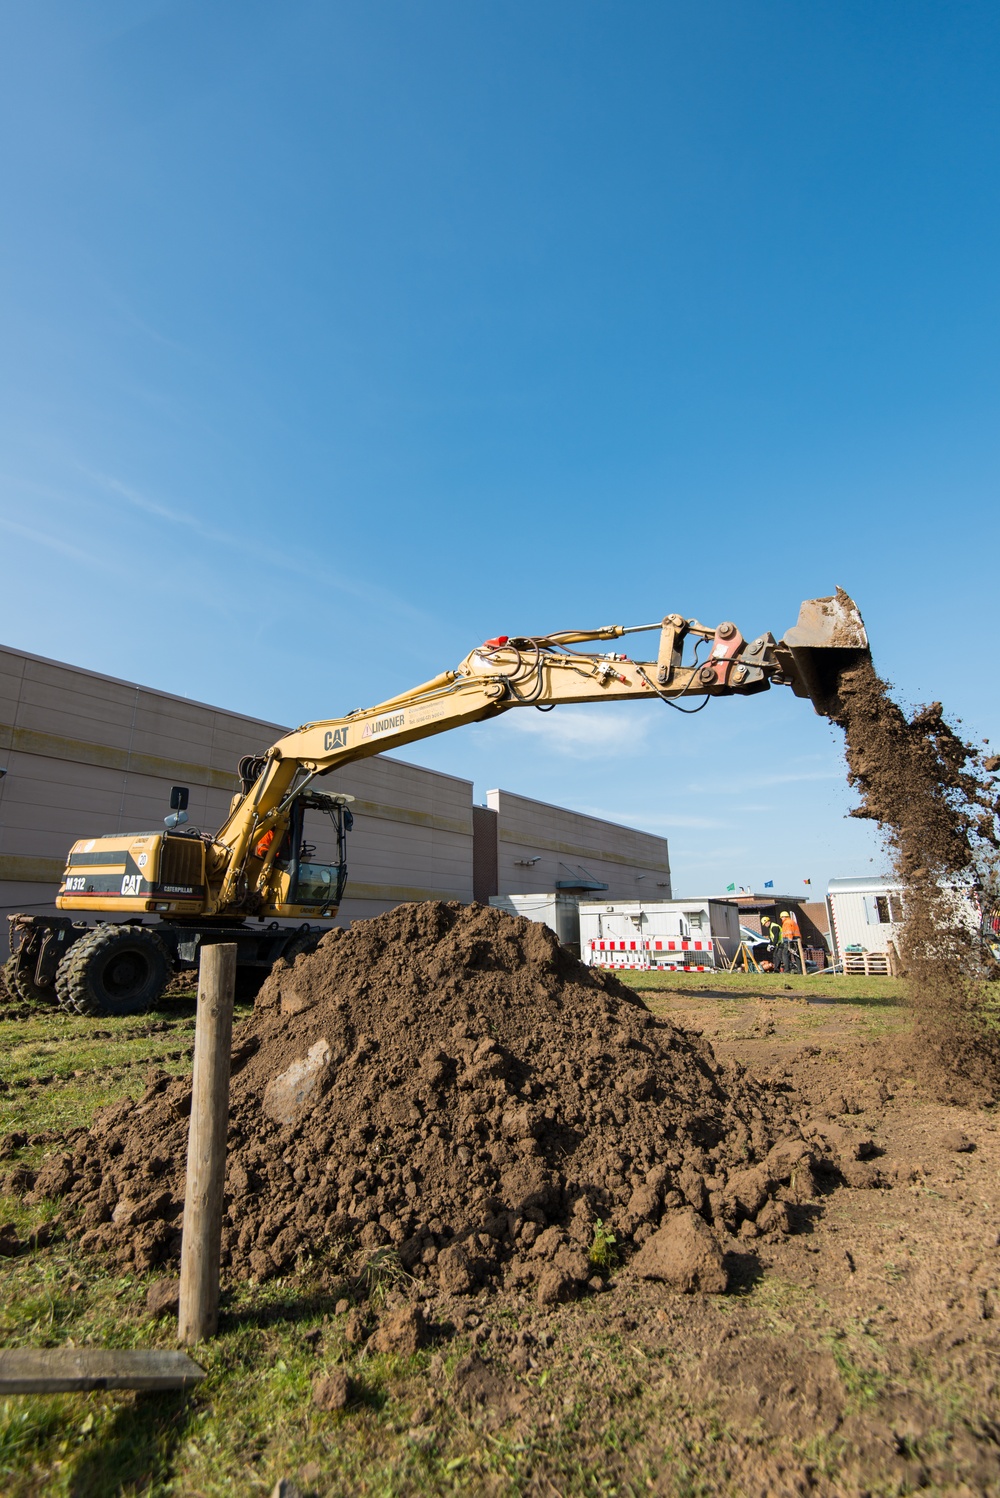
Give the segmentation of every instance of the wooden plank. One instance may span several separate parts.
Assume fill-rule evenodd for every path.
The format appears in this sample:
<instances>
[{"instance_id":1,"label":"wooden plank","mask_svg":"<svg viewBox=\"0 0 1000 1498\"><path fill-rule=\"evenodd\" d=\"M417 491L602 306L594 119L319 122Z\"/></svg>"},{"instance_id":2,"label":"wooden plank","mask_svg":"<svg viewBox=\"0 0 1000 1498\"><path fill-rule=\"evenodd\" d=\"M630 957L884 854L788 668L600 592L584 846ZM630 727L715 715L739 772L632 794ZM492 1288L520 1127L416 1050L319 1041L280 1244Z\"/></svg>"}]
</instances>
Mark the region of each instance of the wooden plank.
<instances>
[{"instance_id":1,"label":"wooden plank","mask_svg":"<svg viewBox=\"0 0 1000 1498\"><path fill-rule=\"evenodd\" d=\"M204 1370L182 1351L164 1349L128 1350L60 1347L41 1349L17 1349L0 1351L0 1394L65 1392L110 1389L175 1390L191 1387L205 1377Z\"/></svg>"}]
</instances>

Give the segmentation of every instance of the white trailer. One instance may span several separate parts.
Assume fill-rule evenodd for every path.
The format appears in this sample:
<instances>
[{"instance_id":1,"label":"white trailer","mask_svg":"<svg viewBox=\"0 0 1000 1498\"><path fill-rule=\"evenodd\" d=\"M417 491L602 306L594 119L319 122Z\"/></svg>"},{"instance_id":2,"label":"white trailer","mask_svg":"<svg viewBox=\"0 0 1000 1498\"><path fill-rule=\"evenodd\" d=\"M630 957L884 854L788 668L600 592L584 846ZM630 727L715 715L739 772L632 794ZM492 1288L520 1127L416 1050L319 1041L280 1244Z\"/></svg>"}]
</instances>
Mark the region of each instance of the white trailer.
<instances>
[{"instance_id":1,"label":"white trailer","mask_svg":"<svg viewBox=\"0 0 1000 1498\"><path fill-rule=\"evenodd\" d=\"M882 877L833 878L828 883L827 902L831 934L837 959L844 961L853 954L887 955L890 940L897 947L902 919L902 885Z\"/></svg>"},{"instance_id":2,"label":"white trailer","mask_svg":"<svg viewBox=\"0 0 1000 1498\"><path fill-rule=\"evenodd\" d=\"M580 944L579 899L578 895L560 892L490 896L490 904L509 913L547 924L555 933L560 942L578 952Z\"/></svg>"},{"instance_id":3,"label":"white trailer","mask_svg":"<svg viewBox=\"0 0 1000 1498\"><path fill-rule=\"evenodd\" d=\"M827 904L836 957L841 961L845 972L888 973L892 967L889 957L889 943L899 952L899 942L903 919L903 889L900 883L884 877L833 878L828 883ZM981 911L974 890L955 885L945 885L942 890L947 896L945 908L950 907L951 918L966 925L971 934L978 930Z\"/></svg>"},{"instance_id":4,"label":"white trailer","mask_svg":"<svg viewBox=\"0 0 1000 1498\"><path fill-rule=\"evenodd\" d=\"M729 902L695 897L689 900L581 903L579 907L581 958L590 966L704 971L728 965L740 942L739 909Z\"/></svg>"}]
</instances>

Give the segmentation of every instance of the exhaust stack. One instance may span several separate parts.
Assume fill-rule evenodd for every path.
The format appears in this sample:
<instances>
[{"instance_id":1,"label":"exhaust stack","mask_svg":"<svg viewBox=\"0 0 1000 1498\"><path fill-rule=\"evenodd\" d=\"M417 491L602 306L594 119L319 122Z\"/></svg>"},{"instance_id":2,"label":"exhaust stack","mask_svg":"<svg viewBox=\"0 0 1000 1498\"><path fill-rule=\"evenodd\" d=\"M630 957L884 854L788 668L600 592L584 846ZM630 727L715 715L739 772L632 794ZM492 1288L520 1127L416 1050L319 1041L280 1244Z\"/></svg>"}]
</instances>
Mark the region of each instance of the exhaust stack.
<instances>
[{"instance_id":1,"label":"exhaust stack","mask_svg":"<svg viewBox=\"0 0 1000 1498\"><path fill-rule=\"evenodd\" d=\"M775 649L775 654L796 695L810 698L818 714L835 717L841 708L837 692L840 673L845 668L870 656L868 637L859 609L851 597L839 586L834 596L803 601L797 624L786 633Z\"/></svg>"}]
</instances>

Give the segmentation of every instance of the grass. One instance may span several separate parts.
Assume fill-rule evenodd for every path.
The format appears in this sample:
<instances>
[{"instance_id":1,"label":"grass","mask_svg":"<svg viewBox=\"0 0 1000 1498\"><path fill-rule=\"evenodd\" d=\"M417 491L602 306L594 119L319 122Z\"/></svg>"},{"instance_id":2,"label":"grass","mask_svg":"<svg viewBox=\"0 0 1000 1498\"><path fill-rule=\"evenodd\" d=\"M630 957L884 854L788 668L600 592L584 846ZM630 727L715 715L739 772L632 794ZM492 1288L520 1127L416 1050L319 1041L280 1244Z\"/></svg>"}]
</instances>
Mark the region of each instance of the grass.
<instances>
[{"instance_id":1,"label":"grass","mask_svg":"<svg viewBox=\"0 0 1000 1498\"><path fill-rule=\"evenodd\" d=\"M759 996L780 998L790 991L796 995L807 994L810 998L849 1004L861 1002L867 1006L899 1006L906 1001L906 980L884 977L816 974L805 977L800 974L746 974L741 972L671 973L623 970L617 971L623 982L641 992L661 992L696 995L700 993L732 993L734 997Z\"/></svg>"},{"instance_id":2,"label":"grass","mask_svg":"<svg viewBox=\"0 0 1000 1498\"><path fill-rule=\"evenodd\" d=\"M280 1477L314 1463L325 1472L336 1470L346 1492L385 1493L396 1491L405 1472L419 1490L450 1491L450 1472L472 1461L465 1430L441 1431L440 1452L406 1440L419 1386L434 1354L427 1350L407 1359L373 1354L361 1361L343 1337L343 1323L321 1291L277 1285L239 1288L224 1299L219 1337L195 1351L208 1377L192 1394L164 1397L114 1393L10 1399L0 1405L0 1490L14 1498L40 1492L84 1498L112 1493L215 1494L268 1492ZM63 1244L7 1266L0 1275L0 1339L4 1346L73 1344L114 1347L171 1346L173 1322L151 1320L144 1312L144 1281L102 1275ZM335 1363L350 1367L357 1391L353 1407L343 1415L324 1414L311 1404L312 1377ZM321 1356L306 1334L319 1333Z\"/></svg>"},{"instance_id":3,"label":"grass","mask_svg":"<svg viewBox=\"0 0 1000 1498\"><path fill-rule=\"evenodd\" d=\"M699 1029L717 1044L767 1042L774 1046L855 1038L880 1039L906 1029L911 1022L904 980L879 977L829 975L804 979L797 975L725 973L670 974L622 970L619 977L640 994L653 1013L685 1027Z\"/></svg>"},{"instance_id":4,"label":"grass","mask_svg":"<svg viewBox=\"0 0 1000 1498\"><path fill-rule=\"evenodd\" d=\"M843 1333L838 1333L829 1339L830 1350L851 1409L861 1409L875 1403L886 1390L888 1380L886 1374L862 1363L846 1344Z\"/></svg>"},{"instance_id":5,"label":"grass","mask_svg":"<svg viewBox=\"0 0 1000 1498\"><path fill-rule=\"evenodd\" d=\"M0 1021L0 1134L21 1129L36 1133L88 1125L97 1109L127 1096L138 1097L144 1089L145 1072L153 1065L172 1074L190 1071L195 1011L194 997L182 995L165 1001L162 1011L151 1016L94 1019L65 1013L60 1009L40 1009L23 1019ZM30 1164L46 1150L43 1145L18 1157ZM237 1019L249 1012L250 1004L237 1005Z\"/></svg>"},{"instance_id":6,"label":"grass","mask_svg":"<svg viewBox=\"0 0 1000 1498\"><path fill-rule=\"evenodd\" d=\"M522 1401L520 1419L499 1428L456 1396L456 1368L471 1346L465 1334L406 1358L357 1350L348 1344L330 1291L280 1282L237 1286L224 1296L219 1336L194 1352L208 1376L193 1392L174 1396L147 1396L116 1392L0 1400L0 1491L12 1498L103 1498L110 1494L221 1498L234 1492L267 1495L281 1476L294 1476L307 1493L348 1492L380 1498L408 1494L488 1493L497 1497L539 1491L627 1498L657 1476L659 1492L677 1494L717 1492L732 1436L691 1398L687 1377L668 1378L672 1353L601 1325L601 1298L563 1308L548 1322L557 1336L547 1366L510 1383ZM3 1346L92 1345L129 1348L173 1345L174 1323L145 1314L145 1280L107 1274L63 1241L0 1266L0 1342ZM333 1366L345 1367L355 1384L355 1399L341 1415L321 1412L311 1402L312 1379Z\"/></svg>"}]
</instances>

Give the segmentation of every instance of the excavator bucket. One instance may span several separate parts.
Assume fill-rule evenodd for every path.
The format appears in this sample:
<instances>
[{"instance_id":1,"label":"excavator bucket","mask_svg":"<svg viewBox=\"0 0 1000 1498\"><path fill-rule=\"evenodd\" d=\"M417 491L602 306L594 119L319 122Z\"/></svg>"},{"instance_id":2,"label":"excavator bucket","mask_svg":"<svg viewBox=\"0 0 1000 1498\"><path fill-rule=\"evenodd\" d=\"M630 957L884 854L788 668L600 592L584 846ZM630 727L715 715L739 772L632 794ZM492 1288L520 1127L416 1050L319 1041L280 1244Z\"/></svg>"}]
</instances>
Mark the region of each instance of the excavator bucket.
<instances>
[{"instance_id":1,"label":"excavator bucket","mask_svg":"<svg viewBox=\"0 0 1000 1498\"><path fill-rule=\"evenodd\" d=\"M840 587L834 596L807 600L802 603L797 624L784 635L776 650L783 671L788 677L796 696L811 698L817 714L835 716L839 709L838 687L841 671L870 655L867 633L859 609L851 597Z\"/></svg>"}]
</instances>

